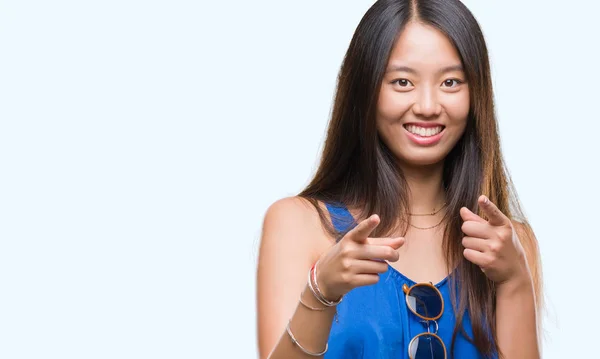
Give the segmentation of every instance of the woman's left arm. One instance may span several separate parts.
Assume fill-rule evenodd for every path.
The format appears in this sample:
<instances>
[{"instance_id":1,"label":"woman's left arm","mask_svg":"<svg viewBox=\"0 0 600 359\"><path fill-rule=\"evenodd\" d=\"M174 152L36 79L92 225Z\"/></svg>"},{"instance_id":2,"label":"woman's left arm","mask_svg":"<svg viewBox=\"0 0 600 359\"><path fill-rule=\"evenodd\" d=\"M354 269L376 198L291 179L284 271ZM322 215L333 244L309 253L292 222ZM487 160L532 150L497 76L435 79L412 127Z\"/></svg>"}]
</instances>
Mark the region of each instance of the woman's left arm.
<instances>
[{"instance_id":1,"label":"woman's left arm","mask_svg":"<svg viewBox=\"0 0 600 359\"><path fill-rule=\"evenodd\" d=\"M496 331L498 348L504 359L540 359L537 307L539 302L536 297L539 284L539 257L536 241L531 230L518 223L514 223L484 196L480 196L479 205L483 213L490 219L486 221L466 208L461 208L461 216L464 221L462 229L465 234L463 241L465 258L479 266L489 279L496 283Z\"/></svg>"},{"instance_id":2,"label":"woman's left arm","mask_svg":"<svg viewBox=\"0 0 600 359\"><path fill-rule=\"evenodd\" d=\"M530 275L519 279L515 279L501 284L497 286L496 302L496 325L498 345L499 350L505 359L536 359L540 358L540 352L538 335L536 301L535 293L532 279Z\"/></svg>"}]
</instances>

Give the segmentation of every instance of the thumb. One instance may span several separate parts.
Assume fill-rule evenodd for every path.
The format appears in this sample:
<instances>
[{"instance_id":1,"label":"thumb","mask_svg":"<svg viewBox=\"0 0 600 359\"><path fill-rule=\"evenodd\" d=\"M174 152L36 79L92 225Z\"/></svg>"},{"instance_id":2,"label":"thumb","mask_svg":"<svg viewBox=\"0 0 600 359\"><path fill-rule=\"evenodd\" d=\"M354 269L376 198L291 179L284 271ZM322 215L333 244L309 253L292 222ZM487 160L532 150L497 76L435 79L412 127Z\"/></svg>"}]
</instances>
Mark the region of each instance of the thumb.
<instances>
[{"instance_id":1,"label":"thumb","mask_svg":"<svg viewBox=\"0 0 600 359\"><path fill-rule=\"evenodd\" d=\"M485 220L478 215L473 212L466 207L462 207L460 210L460 215L464 222L465 221L473 221L481 223L487 223Z\"/></svg>"}]
</instances>

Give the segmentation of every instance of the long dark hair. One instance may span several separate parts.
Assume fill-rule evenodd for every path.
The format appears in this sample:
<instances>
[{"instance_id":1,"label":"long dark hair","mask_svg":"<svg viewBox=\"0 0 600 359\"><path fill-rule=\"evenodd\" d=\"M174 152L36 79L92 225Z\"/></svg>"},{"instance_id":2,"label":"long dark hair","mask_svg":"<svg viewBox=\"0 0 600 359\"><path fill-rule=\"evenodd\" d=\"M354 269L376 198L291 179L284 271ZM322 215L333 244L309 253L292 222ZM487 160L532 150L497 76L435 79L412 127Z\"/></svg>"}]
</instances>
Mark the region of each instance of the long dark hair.
<instances>
[{"instance_id":1,"label":"long dark hair","mask_svg":"<svg viewBox=\"0 0 600 359\"><path fill-rule=\"evenodd\" d=\"M385 236L398 229L398 223L407 223L407 184L392 153L383 143L377 133L375 112L381 84L391 51L400 33L409 21L415 21L432 26L446 35L460 55L470 92L470 109L464 134L445 160L443 177L447 206L443 243L450 277L452 301L457 321L452 340L451 353L458 333L466 334L461 324L467 310L472 322L473 338L469 338L483 355L490 356L497 352L495 322L495 286L478 268L463 257L460 209L463 205L482 216L477 206L477 198L484 193L504 213L518 223L518 233L527 254L538 299L541 287L536 241L531 228L521 210L517 196L503 161L494 108L493 93L487 47L480 26L470 11L459 0L378 0L364 15L353 36L339 73L334 105L320 164L312 181L299 195L312 203L318 211L323 226L332 234L338 236L318 202L340 202L349 207L360 209L360 220L376 212L382 220L372 236ZM461 285L454 285L459 277Z\"/></svg>"}]
</instances>

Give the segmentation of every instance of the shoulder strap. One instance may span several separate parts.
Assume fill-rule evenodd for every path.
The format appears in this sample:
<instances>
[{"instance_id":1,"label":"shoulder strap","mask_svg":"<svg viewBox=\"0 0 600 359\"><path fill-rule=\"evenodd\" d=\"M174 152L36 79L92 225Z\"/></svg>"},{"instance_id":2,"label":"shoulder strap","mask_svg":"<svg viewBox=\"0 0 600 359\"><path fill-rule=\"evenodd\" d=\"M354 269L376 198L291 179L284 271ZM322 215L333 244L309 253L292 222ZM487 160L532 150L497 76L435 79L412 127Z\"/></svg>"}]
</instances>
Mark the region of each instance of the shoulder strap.
<instances>
[{"instance_id":1,"label":"shoulder strap","mask_svg":"<svg viewBox=\"0 0 600 359\"><path fill-rule=\"evenodd\" d=\"M349 211L346 206L340 203L325 203L331 218L334 228L341 234L343 234L352 229L356 224L355 219ZM341 239L341 236L337 239Z\"/></svg>"}]
</instances>

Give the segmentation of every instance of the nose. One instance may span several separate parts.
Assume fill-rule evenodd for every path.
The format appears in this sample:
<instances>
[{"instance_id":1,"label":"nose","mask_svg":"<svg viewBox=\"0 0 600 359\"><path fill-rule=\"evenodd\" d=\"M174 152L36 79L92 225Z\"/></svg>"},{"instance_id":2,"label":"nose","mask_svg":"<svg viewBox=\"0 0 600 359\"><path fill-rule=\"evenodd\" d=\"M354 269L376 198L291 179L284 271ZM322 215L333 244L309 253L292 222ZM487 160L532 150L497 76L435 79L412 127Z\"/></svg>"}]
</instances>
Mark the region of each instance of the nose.
<instances>
[{"instance_id":1,"label":"nose","mask_svg":"<svg viewBox=\"0 0 600 359\"><path fill-rule=\"evenodd\" d=\"M424 117L431 117L439 115L441 111L441 104L438 102L436 94L435 89L426 88L422 88L418 94L418 97L415 102L413 106L413 111L416 115Z\"/></svg>"}]
</instances>

